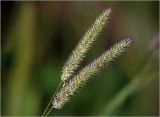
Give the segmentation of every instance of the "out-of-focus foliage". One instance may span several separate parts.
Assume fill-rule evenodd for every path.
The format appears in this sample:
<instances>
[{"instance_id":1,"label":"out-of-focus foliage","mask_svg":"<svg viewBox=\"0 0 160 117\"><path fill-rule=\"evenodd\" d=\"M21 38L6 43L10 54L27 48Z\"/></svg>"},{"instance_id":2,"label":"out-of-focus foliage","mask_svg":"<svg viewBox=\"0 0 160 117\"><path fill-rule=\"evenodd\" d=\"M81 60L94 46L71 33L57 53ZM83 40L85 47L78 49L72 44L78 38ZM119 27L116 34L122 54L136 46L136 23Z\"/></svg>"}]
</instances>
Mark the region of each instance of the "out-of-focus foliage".
<instances>
[{"instance_id":1,"label":"out-of-focus foliage","mask_svg":"<svg viewBox=\"0 0 160 117\"><path fill-rule=\"evenodd\" d=\"M119 59L108 66L99 74L95 76L95 79L91 81L75 95L69 103L65 105L63 109L59 110L54 110L50 115L106 115L110 114L115 115L140 115L138 116L147 115L158 115L159 107L159 90L158 84L159 58L158 54L159 50L159 29L158 31L159 20L158 13L159 1L147 2L76 2L56 2L52 1L48 2L8 2L2 1L1 6L1 69L2 76L1 81L2 95L2 115L41 115L60 81L61 70L65 61L68 57L72 50L87 30L90 25L94 22L96 17L105 9L112 6L113 13L109 22L101 34L95 46L92 47L87 54L86 60L83 62L82 66L84 66L108 48L120 40L125 36L129 36L133 39L134 43L131 49L124 54Z\"/></svg>"}]
</instances>

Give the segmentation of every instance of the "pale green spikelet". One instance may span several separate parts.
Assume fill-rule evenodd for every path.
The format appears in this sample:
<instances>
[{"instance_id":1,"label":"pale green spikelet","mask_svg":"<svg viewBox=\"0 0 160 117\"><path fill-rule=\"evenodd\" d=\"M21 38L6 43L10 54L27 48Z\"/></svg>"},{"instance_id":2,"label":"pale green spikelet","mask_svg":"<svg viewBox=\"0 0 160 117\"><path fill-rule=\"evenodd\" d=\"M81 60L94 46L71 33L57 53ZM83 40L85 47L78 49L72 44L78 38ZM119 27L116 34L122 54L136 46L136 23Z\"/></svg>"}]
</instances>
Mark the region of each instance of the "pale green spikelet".
<instances>
[{"instance_id":1,"label":"pale green spikelet","mask_svg":"<svg viewBox=\"0 0 160 117\"><path fill-rule=\"evenodd\" d=\"M80 41L76 47L73 51L68 59L65 63L62 71L61 80L64 81L71 77L74 72L78 67L80 63L84 58L87 51L92 45L94 41L95 41L97 36L100 32L109 18L109 16L111 13L111 8L110 8L108 9L107 9L97 18L95 22L88 30L84 36Z\"/></svg>"},{"instance_id":2,"label":"pale green spikelet","mask_svg":"<svg viewBox=\"0 0 160 117\"><path fill-rule=\"evenodd\" d=\"M64 104L68 101L71 95L75 95L73 94L91 78L91 76L92 76L98 72L107 64L116 58L120 55L130 46L131 42L132 41L128 38L127 38L116 44L108 50L104 52L101 56L94 60L88 65L81 69L81 71L76 75L69 79L67 83L57 92L52 103L54 108L62 108Z\"/></svg>"}]
</instances>

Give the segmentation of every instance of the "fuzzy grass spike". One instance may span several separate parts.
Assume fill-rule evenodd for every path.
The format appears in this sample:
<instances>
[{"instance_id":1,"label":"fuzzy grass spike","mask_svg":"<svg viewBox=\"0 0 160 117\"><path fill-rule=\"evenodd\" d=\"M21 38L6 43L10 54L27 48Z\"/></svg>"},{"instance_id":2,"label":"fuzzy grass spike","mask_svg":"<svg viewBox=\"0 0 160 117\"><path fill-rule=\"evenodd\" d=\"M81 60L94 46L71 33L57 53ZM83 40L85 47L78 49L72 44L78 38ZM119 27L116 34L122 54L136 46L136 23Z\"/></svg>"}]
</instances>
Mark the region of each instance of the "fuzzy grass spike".
<instances>
[{"instance_id":1,"label":"fuzzy grass spike","mask_svg":"<svg viewBox=\"0 0 160 117\"><path fill-rule=\"evenodd\" d=\"M68 59L65 63L62 71L61 80L64 81L65 81L71 77L75 71L79 66L80 62L84 59L86 53L96 39L96 38L102 29L105 25L109 18L109 16L111 13L111 8L110 8L108 9L107 9L97 18L95 22L88 30L84 36L80 41L76 47L73 51Z\"/></svg>"},{"instance_id":2,"label":"fuzzy grass spike","mask_svg":"<svg viewBox=\"0 0 160 117\"><path fill-rule=\"evenodd\" d=\"M69 80L64 87L61 88L56 94L52 103L54 108L58 108L59 109L63 107L64 105L69 99L71 95L74 95L74 93L88 81L91 77L92 76L101 70L107 64L112 61L120 55L130 46L131 42L132 41L128 38L127 38L116 44L107 51L106 50L103 54L88 65L81 69L81 71L76 75L70 79Z\"/></svg>"}]
</instances>

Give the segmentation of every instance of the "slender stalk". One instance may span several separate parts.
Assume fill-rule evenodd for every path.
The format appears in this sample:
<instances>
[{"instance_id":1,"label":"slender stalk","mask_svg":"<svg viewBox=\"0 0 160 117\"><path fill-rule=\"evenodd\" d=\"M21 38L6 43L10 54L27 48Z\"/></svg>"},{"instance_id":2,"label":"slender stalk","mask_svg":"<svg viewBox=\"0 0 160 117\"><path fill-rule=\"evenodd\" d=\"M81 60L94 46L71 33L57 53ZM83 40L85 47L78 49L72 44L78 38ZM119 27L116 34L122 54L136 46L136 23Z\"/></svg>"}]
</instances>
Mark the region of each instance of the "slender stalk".
<instances>
[{"instance_id":1,"label":"slender stalk","mask_svg":"<svg viewBox=\"0 0 160 117\"><path fill-rule=\"evenodd\" d=\"M62 84L62 81L61 81L56 90L55 93L54 92L49 102L42 115L42 117L45 116L46 113L53 99L56 93ZM49 113L47 113L48 115ZM50 110L51 110L51 109L50 108ZM49 112L51 111L48 111Z\"/></svg>"},{"instance_id":2,"label":"slender stalk","mask_svg":"<svg viewBox=\"0 0 160 117\"><path fill-rule=\"evenodd\" d=\"M48 117L46 116L52 111L53 107L54 106L52 106L49 111L48 111L44 117Z\"/></svg>"}]
</instances>

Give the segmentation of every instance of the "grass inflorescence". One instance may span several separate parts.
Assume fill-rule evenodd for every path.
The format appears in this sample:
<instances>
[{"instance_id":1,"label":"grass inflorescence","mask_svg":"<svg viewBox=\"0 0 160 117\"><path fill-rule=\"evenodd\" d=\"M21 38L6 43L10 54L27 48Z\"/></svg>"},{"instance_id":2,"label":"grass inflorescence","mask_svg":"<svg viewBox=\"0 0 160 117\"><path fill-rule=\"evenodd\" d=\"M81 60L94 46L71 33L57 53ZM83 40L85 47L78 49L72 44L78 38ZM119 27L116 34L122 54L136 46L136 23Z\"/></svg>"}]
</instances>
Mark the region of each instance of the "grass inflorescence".
<instances>
[{"instance_id":1,"label":"grass inflorescence","mask_svg":"<svg viewBox=\"0 0 160 117\"><path fill-rule=\"evenodd\" d=\"M53 108L59 109L63 107L73 94L74 96L75 92L77 92L80 87L84 86L89 79L91 79L91 75L92 76L97 73L102 69L108 64L120 55L130 46L132 42L130 38L126 38L118 43L114 44L111 48L107 50L100 56L92 61L92 62L85 66L80 69L79 72L75 73L75 71L80 65L80 64L84 58L86 53L96 39L96 38L99 34L105 25L108 20L110 15L112 11L111 8L107 8L99 17L98 16L95 22L88 30L77 45L71 54L68 59L65 63L62 70L61 79L61 83L59 84L63 84L63 85L59 87L51 99L43 115L47 116ZM48 112L47 110L51 102L52 102L52 106L50 110Z\"/></svg>"}]
</instances>

